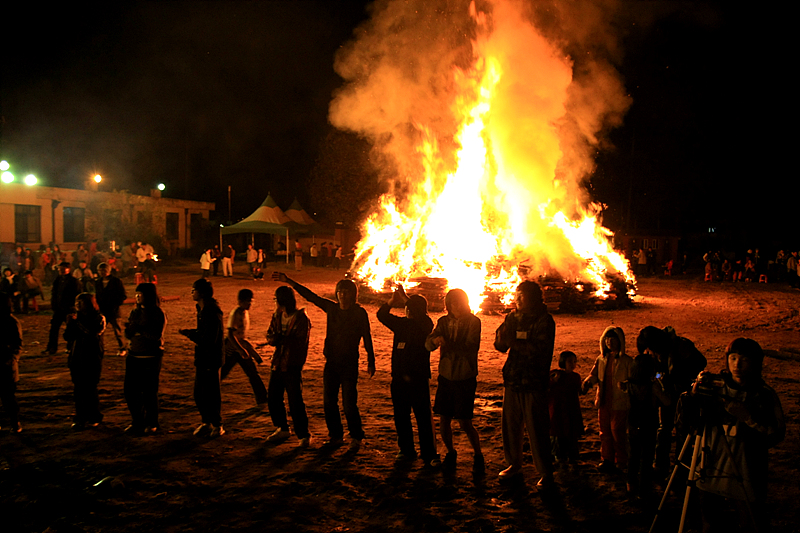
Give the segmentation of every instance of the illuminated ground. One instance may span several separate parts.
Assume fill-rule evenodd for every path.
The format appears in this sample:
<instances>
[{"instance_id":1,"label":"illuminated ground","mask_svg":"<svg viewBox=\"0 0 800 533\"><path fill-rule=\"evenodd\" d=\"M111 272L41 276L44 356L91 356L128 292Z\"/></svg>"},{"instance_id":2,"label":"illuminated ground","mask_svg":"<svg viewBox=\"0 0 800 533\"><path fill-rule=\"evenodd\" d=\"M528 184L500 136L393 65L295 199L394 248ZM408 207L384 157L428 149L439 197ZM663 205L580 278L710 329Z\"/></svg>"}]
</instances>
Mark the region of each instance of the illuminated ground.
<instances>
[{"instance_id":1,"label":"illuminated ground","mask_svg":"<svg viewBox=\"0 0 800 533\"><path fill-rule=\"evenodd\" d=\"M378 357L378 374L371 380L362 372L360 402L368 439L359 454L349 455L344 449L328 454L317 448L325 436L321 397L322 344L325 318L315 307L308 308L313 323L311 352L305 373L305 394L315 440L309 450L297 451L295 439L274 447L263 440L273 429L267 413L255 409L250 387L239 368L223 383L223 416L228 434L218 440L194 439L190 432L199 421L192 397L193 370L190 345L176 332L195 321L188 288L197 274L190 267L161 270L159 291L180 298L163 304L169 321L161 385L162 435L131 439L121 432L130 420L122 395L123 360L111 354L106 357L100 397L106 418L102 427L78 433L71 431L72 391L65 355L38 356L45 343L49 313L21 317L25 333L19 393L24 431L19 437L0 433L0 514L3 531L215 531L233 529L267 531L472 531L600 531L612 524L615 531L648 531L652 509L626 500L623 480L599 475L592 466L599 461L596 415L583 397L584 417L591 430L582 448L583 464L577 473L558 472L559 494L544 499L536 493L534 467L526 465L527 486L507 487L498 484L496 473L504 467L499 427L502 356L493 351L491 342L500 317L482 317L484 330L475 424L484 442L488 470L484 479L473 479L467 440L457 432L460 465L455 475L423 471L419 462L406 469L394 466L396 450L389 395L389 332L374 319L376 307L369 307ZM765 362L765 376L780 394L788 421L788 438L771 454L771 513L775 532L796 532L800 439L799 435L800 321L797 310L798 293L782 286L757 284L722 285L676 279L642 279L636 309L616 312L595 312L580 316L557 315L556 351L571 349L580 355L579 372L586 376L597 351L597 340L604 327L612 323L626 330L630 344L644 325L671 326L694 341L709 359L712 370L719 367L726 344L736 336L750 336L774 353ZM239 264L236 279L213 278L223 311L230 311L238 288L252 287L258 296L252 313L253 339L263 338L273 305L274 282L247 280ZM320 293L330 295L337 272L308 268L296 278ZM662 531L677 531L674 515L680 504L673 496ZM264 365L260 371L266 383L270 371ZM114 477L96 488L92 486L109 475Z\"/></svg>"}]
</instances>

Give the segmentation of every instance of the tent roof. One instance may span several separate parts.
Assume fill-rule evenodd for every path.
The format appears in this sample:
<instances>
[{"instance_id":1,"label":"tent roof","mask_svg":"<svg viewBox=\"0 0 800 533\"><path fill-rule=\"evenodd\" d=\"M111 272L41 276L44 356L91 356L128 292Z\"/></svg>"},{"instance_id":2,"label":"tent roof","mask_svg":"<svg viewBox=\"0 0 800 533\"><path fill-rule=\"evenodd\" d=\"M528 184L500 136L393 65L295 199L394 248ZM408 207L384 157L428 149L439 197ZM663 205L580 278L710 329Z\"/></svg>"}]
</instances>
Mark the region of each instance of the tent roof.
<instances>
[{"instance_id":1,"label":"tent roof","mask_svg":"<svg viewBox=\"0 0 800 533\"><path fill-rule=\"evenodd\" d=\"M238 223L222 228L222 234L248 233L258 233L285 234L290 227L284 224L291 222L290 218L280 209L269 194L259 207L250 215Z\"/></svg>"},{"instance_id":2,"label":"tent roof","mask_svg":"<svg viewBox=\"0 0 800 533\"><path fill-rule=\"evenodd\" d=\"M310 225L316 223L310 216L303 208L297 199L295 198L292 204L289 208L285 213L286 216L293 221L299 224L306 225Z\"/></svg>"}]
</instances>

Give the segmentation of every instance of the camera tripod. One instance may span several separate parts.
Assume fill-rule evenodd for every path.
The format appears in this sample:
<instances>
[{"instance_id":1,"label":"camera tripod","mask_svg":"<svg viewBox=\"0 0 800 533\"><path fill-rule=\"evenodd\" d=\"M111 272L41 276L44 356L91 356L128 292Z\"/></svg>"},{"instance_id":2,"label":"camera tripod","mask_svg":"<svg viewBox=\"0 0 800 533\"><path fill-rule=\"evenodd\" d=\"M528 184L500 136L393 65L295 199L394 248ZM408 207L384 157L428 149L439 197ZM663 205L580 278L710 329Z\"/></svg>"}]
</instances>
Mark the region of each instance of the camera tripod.
<instances>
[{"instance_id":1,"label":"camera tripod","mask_svg":"<svg viewBox=\"0 0 800 533\"><path fill-rule=\"evenodd\" d=\"M699 427L687 436L679 454L676 464L671 474L653 521L649 533L653 533L658 519L668 497L670 489L677 476L678 468L688 466L681 461L689 447L693 442L693 449L686 484L686 488L678 533L683 533L685 525L692 488L696 487L696 481L701 478L704 470L709 449L707 444L710 437L712 428L716 428L721 439L723 452L727 457L733 471L733 477L738 483L745 497L745 503L754 533L757 533L757 527L752 509L746 493L742 477L734 461L733 455L721 424L713 425L707 422L702 425L702 432Z\"/></svg>"}]
</instances>

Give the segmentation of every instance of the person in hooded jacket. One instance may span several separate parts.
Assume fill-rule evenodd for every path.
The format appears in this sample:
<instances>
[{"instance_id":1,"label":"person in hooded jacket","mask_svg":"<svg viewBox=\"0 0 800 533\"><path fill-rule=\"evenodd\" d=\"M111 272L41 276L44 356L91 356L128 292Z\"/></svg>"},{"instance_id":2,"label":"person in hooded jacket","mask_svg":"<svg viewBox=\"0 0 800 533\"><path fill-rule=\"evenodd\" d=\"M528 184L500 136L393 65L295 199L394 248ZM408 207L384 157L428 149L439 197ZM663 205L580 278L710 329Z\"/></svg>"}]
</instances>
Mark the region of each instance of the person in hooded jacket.
<instances>
[{"instance_id":1,"label":"person in hooded jacket","mask_svg":"<svg viewBox=\"0 0 800 533\"><path fill-rule=\"evenodd\" d=\"M81 293L75 299L76 312L68 316L64 337L71 346L68 358L68 364L74 388L75 414L72 427L77 430L84 429L86 425L96 426L104 419L99 407L98 386L101 373L104 348L102 336L106 325L105 317L101 314L93 294Z\"/></svg>"},{"instance_id":2,"label":"person in hooded jacket","mask_svg":"<svg viewBox=\"0 0 800 533\"><path fill-rule=\"evenodd\" d=\"M628 415L630 407L628 384L633 360L625 352L625 335L621 328L609 326L600 337L600 353L589 375L583 382L583 392L590 390L594 385L598 385L594 404L598 409L598 417L600 429L601 451L602 462L597 466L602 472L613 473L620 469L626 468L628 463L627 438Z\"/></svg>"}]
</instances>

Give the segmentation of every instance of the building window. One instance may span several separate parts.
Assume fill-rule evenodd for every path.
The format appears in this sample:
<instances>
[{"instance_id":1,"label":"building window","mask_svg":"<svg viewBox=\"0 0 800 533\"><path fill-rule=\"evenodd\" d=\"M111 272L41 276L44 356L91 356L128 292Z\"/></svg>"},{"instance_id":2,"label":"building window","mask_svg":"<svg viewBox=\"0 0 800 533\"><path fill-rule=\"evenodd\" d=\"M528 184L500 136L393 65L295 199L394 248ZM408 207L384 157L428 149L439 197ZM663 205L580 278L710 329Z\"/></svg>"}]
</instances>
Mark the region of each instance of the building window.
<instances>
[{"instance_id":1,"label":"building window","mask_svg":"<svg viewBox=\"0 0 800 533\"><path fill-rule=\"evenodd\" d=\"M63 210L64 242L83 242L85 239L85 209L76 207L65 207Z\"/></svg>"},{"instance_id":2,"label":"building window","mask_svg":"<svg viewBox=\"0 0 800 533\"><path fill-rule=\"evenodd\" d=\"M15 205L15 240L19 243L36 243L41 242L41 207L37 205Z\"/></svg>"},{"instance_id":3,"label":"building window","mask_svg":"<svg viewBox=\"0 0 800 533\"><path fill-rule=\"evenodd\" d=\"M166 236L167 240L179 240L179 213L167 212L166 215Z\"/></svg>"}]
</instances>

